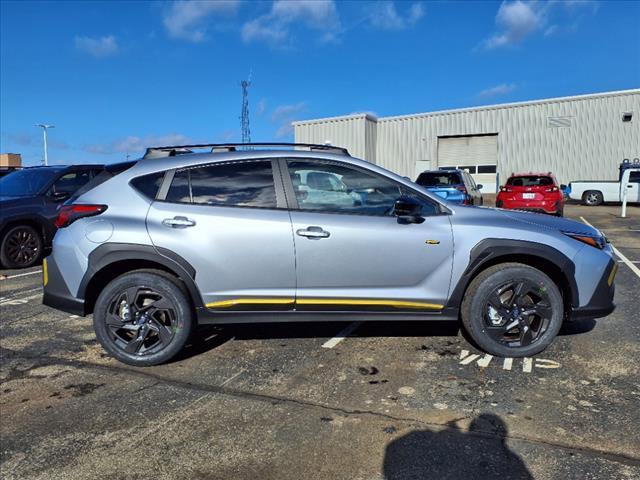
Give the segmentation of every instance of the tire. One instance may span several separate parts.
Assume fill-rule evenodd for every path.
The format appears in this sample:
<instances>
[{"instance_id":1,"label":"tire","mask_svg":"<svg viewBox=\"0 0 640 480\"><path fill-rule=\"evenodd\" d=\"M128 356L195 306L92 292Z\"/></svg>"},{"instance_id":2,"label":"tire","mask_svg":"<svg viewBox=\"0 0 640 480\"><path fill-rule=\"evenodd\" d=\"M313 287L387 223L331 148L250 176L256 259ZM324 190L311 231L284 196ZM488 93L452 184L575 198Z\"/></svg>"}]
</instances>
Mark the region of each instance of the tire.
<instances>
[{"instance_id":1,"label":"tire","mask_svg":"<svg viewBox=\"0 0 640 480\"><path fill-rule=\"evenodd\" d=\"M582 201L584 205L591 206L597 206L602 204L604 200L603 195L600 191L592 190L588 190L583 193L582 197Z\"/></svg>"},{"instance_id":2,"label":"tire","mask_svg":"<svg viewBox=\"0 0 640 480\"><path fill-rule=\"evenodd\" d=\"M109 283L99 295L94 308L94 328L98 341L109 354L124 363L136 366L152 366L169 361L183 349L195 327L194 313L185 288L177 280L163 272L157 271L134 271L118 277Z\"/></svg>"},{"instance_id":3,"label":"tire","mask_svg":"<svg viewBox=\"0 0 640 480\"><path fill-rule=\"evenodd\" d=\"M27 268L36 264L42 258L43 242L42 236L32 227L28 225L17 225L8 229L4 235L0 247L0 263L6 268L12 269L17 268Z\"/></svg>"},{"instance_id":4,"label":"tire","mask_svg":"<svg viewBox=\"0 0 640 480\"><path fill-rule=\"evenodd\" d=\"M563 217L564 215L564 207L559 207L556 212L555 215L559 217Z\"/></svg>"},{"instance_id":5,"label":"tire","mask_svg":"<svg viewBox=\"0 0 640 480\"><path fill-rule=\"evenodd\" d=\"M527 265L516 263L503 263L489 268L478 275L469 285L462 303L461 314L463 326L473 341L482 349L490 354L502 357L522 357L534 355L544 350L555 338L562 325L564 314L564 305L562 296L556 284L543 272ZM522 283L521 295L514 300L516 289ZM535 308L537 313L526 315L521 312L531 312ZM512 301L518 306L515 310L512 306Z\"/></svg>"}]
</instances>

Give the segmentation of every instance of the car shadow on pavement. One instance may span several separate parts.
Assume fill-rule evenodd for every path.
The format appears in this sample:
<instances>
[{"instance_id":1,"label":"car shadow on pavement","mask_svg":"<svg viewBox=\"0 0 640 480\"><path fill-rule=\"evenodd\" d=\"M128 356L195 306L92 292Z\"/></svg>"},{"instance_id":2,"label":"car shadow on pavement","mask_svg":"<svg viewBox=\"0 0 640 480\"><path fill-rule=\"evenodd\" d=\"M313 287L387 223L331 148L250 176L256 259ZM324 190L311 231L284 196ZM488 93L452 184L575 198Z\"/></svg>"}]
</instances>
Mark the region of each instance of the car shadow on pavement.
<instances>
[{"instance_id":1,"label":"car shadow on pavement","mask_svg":"<svg viewBox=\"0 0 640 480\"><path fill-rule=\"evenodd\" d=\"M523 460L505 444L508 432L505 422L497 415L486 413L477 416L471 423L468 431L461 430L453 423L443 430L436 431L426 430L413 431L392 441L386 448L383 464L383 478L387 480L470 479L492 479L533 480L532 476Z\"/></svg>"},{"instance_id":2,"label":"car shadow on pavement","mask_svg":"<svg viewBox=\"0 0 640 480\"><path fill-rule=\"evenodd\" d=\"M184 360L217 348L232 339L236 341L249 340L292 339L305 339L312 338L325 339L332 338L350 324L350 322L310 322L280 323L265 323L222 325L207 325L199 327L191 342L173 361ZM429 322L364 322L349 336L360 337L456 337L460 330L458 322L439 321Z\"/></svg>"}]
</instances>

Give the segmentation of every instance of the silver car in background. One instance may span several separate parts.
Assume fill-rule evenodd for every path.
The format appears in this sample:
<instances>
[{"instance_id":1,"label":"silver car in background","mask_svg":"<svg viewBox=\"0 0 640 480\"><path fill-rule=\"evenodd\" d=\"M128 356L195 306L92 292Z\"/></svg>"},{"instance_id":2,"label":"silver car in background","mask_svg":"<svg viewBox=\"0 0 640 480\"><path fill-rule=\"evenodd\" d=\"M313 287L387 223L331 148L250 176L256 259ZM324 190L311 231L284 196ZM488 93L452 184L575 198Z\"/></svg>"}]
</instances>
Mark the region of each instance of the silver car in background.
<instances>
[{"instance_id":1,"label":"silver car in background","mask_svg":"<svg viewBox=\"0 0 640 480\"><path fill-rule=\"evenodd\" d=\"M451 204L408 180L371 163L353 158L343 149L321 145L256 144L172 146L149 149L142 159L120 167L120 174L100 180L60 210L52 252L44 264L44 304L80 315L92 314L98 340L109 353L121 361L135 365L152 365L168 361L181 350L199 324L224 323L359 320L461 321L472 340L485 351L495 355L513 357L534 355L549 345L566 319L603 317L612 312L616 267L609 244L600 232L579 222L535 214Z\"/></svg>"}]
</instances>

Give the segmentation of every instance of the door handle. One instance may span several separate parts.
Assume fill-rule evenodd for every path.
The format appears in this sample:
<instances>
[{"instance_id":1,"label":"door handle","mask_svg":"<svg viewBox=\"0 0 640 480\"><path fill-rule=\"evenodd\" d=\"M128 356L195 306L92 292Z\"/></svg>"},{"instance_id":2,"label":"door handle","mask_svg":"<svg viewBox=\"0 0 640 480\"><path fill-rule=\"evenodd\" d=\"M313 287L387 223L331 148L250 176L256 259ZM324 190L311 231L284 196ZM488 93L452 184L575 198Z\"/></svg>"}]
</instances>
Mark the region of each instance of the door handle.
<instances>
[{"instance_id":1,"label":"door handle","mask_svg":"<svg viewBox=\"0 0 640 480\"><path fill-rule=\"evenodd\" d=\"M299 229L296 231L297 235L305 237L314 239L321 238L326 238L330 236L330 233L317 226L310 226L305 229Z\"/></svg>"},{"instance_id":2,"label":"door handle","mask_svg":"<svg viewBox=\"0 0 640 480\"><path fill-rule=\"evenodd\" d=\"M185 228L195 226L196 222L183 216L176 216L172 218L164 219L162 222L163 225L173 228Z\"/></svg>"}]
</instances>

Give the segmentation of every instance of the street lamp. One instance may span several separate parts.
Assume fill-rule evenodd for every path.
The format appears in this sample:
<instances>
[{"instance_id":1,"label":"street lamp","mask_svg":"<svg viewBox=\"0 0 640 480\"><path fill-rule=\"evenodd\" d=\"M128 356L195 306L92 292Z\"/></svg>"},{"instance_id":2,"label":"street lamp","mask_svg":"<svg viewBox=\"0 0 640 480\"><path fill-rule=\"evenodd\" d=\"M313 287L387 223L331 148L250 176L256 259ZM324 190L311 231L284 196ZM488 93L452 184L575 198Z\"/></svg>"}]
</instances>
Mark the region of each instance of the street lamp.
<instances>
[{"instance_id":1,"label":"street lamp","mask_svg":"<svg viewBox=\"0 0 640 480\"><path fill-rule=\"evenodd\" d=\"M44 124L35 124L34 126L40 127L43 128L44 148L44 163L46 167L48 164L48 158L47 137L47 129L56 127L54 125Z\"/></svg>"}]
</instances>

